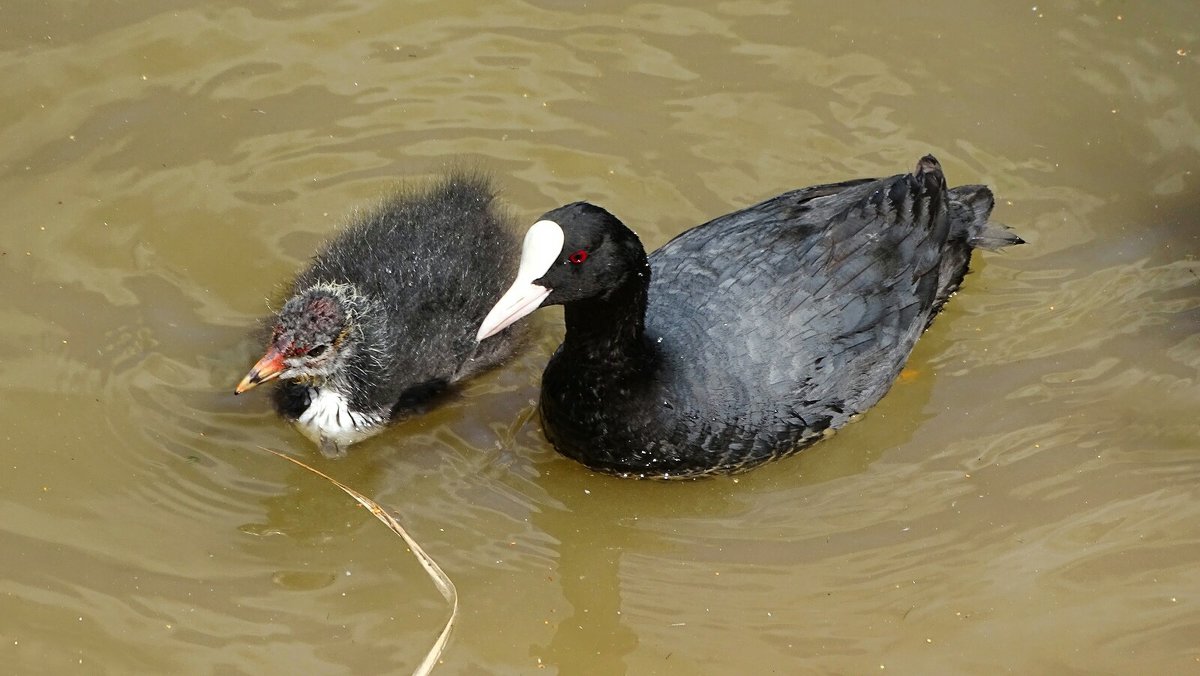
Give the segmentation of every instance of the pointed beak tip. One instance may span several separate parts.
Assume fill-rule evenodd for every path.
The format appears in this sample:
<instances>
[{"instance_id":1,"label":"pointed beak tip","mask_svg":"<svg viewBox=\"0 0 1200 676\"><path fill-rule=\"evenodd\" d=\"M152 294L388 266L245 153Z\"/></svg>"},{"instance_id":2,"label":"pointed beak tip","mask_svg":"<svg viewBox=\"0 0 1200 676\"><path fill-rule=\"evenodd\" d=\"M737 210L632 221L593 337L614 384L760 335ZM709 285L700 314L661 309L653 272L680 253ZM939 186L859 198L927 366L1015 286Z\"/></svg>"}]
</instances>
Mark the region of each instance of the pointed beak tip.
<instances>
[{"instance_id":1,"label":"pointed beak tip","mask_svg":"<svg viewBox=\"0 0 1200 676\"><path fill-rule=\"evenodd\" d=\"M271 346L266 353L250 370L235 388L234 394L238 395L263 383L279 377L282 372L286 370L285 357L276 347Z\"/></svg>"},{"instance_id":2,"label":"pointed beak tip","mask_svg":"<svg viewBox=\"0 0 1200 676\"><path fill-rule=\"evenodd\" d=\"M265 356L257 362L235 388L234 394L238 395L263 383L274 379L280 375L284 369L283 357L274 351L269 351Z\"/></svg>"},{"instance_id":3,"label":"pointed beak tip","mask_svg":"<svg viewBox=\"0 0 1200 676\"><path fill-rule=\"evenodd\" d=\"M484 319L477 333L477 342L497 334L538 308L551 292L550 288L518 281L504 294Z\"/></svg>"},{"instance_id":4,"label":"pointed beak tip","mask_svg":"<svg viewBox=\"0 0 1200 676\"><path fill-rule=\"evenodd\" d=\"M235 388L234 393L235 395L239 395L259 384L260 380L256 377L257 373L252 373L243 378Z\"/></svg>"}]
</instances>

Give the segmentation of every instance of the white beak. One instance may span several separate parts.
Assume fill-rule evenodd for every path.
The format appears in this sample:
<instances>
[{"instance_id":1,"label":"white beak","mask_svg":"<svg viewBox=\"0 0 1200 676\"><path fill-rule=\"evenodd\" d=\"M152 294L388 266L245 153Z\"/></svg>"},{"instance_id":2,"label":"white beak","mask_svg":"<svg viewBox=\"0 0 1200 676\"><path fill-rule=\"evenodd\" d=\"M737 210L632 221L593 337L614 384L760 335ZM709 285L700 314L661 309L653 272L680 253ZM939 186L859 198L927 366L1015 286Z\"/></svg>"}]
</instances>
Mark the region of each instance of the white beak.
<instances>
[{"instance_id":1,"label":"white beak","mask_svg":"<svg viewBox=\"0 0 1200 676\"><path fill-rule=\"evenodd\" d=\"M515 281L485 317L477 333L477 341L481 341L501 331L538 308L552 290L532 282L543 277L560 257L565 237L562 228L554 221L542 220L530 227L524 239L521 259Z\"/></svg>"}]
</instances>

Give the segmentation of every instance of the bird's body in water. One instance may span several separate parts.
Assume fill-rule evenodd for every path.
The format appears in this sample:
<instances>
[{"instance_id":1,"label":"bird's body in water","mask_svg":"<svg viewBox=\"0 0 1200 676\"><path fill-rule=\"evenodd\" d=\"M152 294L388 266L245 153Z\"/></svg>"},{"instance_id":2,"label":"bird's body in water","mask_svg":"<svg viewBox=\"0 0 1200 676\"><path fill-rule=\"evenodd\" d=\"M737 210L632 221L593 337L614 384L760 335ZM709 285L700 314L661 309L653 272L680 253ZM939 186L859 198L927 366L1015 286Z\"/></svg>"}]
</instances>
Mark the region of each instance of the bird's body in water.
<instances>
[{"instance_id":1,"label":"bird's body in water","mask_svg":"<svg viewBox=\"0 0 1200 676\"><path fill-rule=\"evenodd\" d=\"M499 208L488 179L456 171L426 189L402 191L356 219L317 253L309 266L292 282L289 296L273 320L266 353L236 388L238 394L264 381L279 378L273 400L278 413L292 421L329 456L343 455L348 446L380 432L388 423L422 410L447 388L502 361L516 348L518 334L508 334L494 345L478 344L474 330L514 273L519 259L519 243L509 218Z\"/></svg>"},{"instance_id":2,"label":"bird's body in water","mask_svg":"<svg viewBox=\"0 0 1200 676\"><path fill-rule=\"evenodd\" d=\"M996 248L1022 242L1001 226L987 224L994 200L985 186L962 186L948 191L938 161L927 155L910 174L809 187L793 191L688 230L647 257L637 236L608 211L582 201L549 212L528 231L516 281L479 328L482 341L542 305L563 304L566 334L543 374L540 409L544 433L560 452L595 469L623 476L671 478L740 471L804 448L876 403L887 392L920 336L964 278L973 247Z\"/></svg>"}]
</instances>

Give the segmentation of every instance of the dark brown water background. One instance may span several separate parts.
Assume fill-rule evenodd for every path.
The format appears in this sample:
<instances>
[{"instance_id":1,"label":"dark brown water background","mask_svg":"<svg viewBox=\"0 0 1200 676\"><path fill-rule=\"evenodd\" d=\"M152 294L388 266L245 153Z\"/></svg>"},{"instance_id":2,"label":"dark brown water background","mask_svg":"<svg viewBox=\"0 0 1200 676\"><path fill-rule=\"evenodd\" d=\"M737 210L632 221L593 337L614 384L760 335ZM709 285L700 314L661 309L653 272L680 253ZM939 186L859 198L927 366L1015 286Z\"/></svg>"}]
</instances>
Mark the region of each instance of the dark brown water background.
<instances>
[{"instance_id":1,"label":"dark brown water background","mask_svg":"<svg viewBox=\"0 0 1200 676\"><path fill-rule=\"evenodd\" d=\"M313 1L247 3L144 0L0 4L0 635L0 672L22 674L406 674L421 658L444 621L445 604L400 541L331 485L258 449L262 445L292 452L394 509L459 586L462 611L441 674L1200 673L1200 16L1196 2L921 3ZM589 198L619 213L654 248L686 227L796 186L905 171L926 151L939 156L952 183L988 182L1000 197L995 217L1016 227L1030 245L984 259L912 356L910 374L861 422L798 456L735 479L669 484L621 481L593 474L556 455L542 437L533 407L540 371L562 328L558 312L537 317L542 337L508 368L478 380L445 407L329 461L270 413L262 393L234 398L231 390L260 351L248 332L270 297L325 237L399 181L422 181L457 161L492 171L520 223L566 201Z\"/></svg>"}]
</instances>

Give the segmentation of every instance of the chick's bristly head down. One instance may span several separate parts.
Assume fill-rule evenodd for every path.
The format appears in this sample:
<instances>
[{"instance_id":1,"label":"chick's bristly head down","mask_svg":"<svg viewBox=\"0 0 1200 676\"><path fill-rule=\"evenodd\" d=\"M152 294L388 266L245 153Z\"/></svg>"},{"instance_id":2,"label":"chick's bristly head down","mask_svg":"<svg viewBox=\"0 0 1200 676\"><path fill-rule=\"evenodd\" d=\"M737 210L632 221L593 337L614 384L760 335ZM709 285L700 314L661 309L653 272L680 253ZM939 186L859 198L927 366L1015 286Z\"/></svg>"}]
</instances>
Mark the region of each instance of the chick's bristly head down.
<instances>
[{"instance_id":1,"label":"chick's bristly head down","mask_svg":"<svg viewBox=\"0 0 1200 676\"><path fill-rule=\"evenodd\" d=\"M272 329L267 351L234 390L238 394L275 378L318 381L334 377L346 364L354 345L354 292L346 285L316 285L289 299L282 308Z\"/></svg>"}]
</instances>

